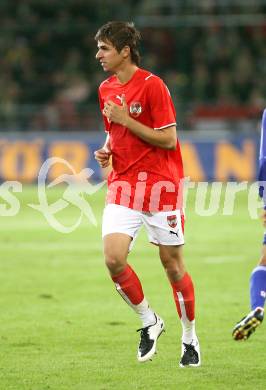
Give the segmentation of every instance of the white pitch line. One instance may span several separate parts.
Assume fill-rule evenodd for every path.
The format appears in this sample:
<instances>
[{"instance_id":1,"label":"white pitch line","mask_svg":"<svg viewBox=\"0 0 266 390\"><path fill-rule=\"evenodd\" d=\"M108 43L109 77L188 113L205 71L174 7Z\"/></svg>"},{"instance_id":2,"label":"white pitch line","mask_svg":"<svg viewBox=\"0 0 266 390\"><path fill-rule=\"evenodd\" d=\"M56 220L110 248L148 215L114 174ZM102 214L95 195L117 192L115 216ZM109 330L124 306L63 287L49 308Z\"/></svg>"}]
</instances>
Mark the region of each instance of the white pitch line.
<instances>
[{"instance_id":1,"label":"white pitch line","mask_svg":"<svg viewBox=\"0 0 266 390\"><path fill-rule=\"evenodd\" d=\"M23 243L21 242L14 244L14 242L2 242L1 245L2 250L12 250L10 251L22 249L20 250L37 250L41 248L41 251L58 251L67 250L84 251L88 252L91 250L97 250L102 251L102 246L101 242L97 243L93 242L89 242L85 243L81 242L80 243L76 242L69 242L63 241L65 242L29 242Z\"/></svg>"},{"instance_id":2,"label":"white pitch line","mask_svg":"<svg viewBox=\"0 0 266 390\"><path fill-rule=\"evenodd\" d=\"M220 255L222 256L213 256L205 257L204 259L204 263L209 264L217 264L230 263L241 262L245 262L244 256L239 256L241 255L235 256L236 255L228 256L229 255L225 256Z\"/></svg>"}]
</instances>

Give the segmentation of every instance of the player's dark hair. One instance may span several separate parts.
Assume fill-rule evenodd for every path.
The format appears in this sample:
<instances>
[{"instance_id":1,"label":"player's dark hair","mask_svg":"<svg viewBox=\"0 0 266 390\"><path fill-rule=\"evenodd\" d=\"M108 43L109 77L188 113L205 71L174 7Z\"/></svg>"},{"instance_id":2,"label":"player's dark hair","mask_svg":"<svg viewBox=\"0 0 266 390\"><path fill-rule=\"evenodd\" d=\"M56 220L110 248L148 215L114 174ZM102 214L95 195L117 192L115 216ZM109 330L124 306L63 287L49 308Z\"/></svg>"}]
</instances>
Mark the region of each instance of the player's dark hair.
<instances>
[{"instance_id":1,"label":"player's dark hair","mask_svg":"<svg viewBox=\"0 0 266 390\"><path fill-rule=\"evenodd\" d=\"M135 28L134 23L130 22L114 21L110 21L101 27L98 31L95 36L95 40L104 42L109 41L116 49L119 53L126 45L130 47L131 58L132 62L139 66L140 62L140 55L138 50L138 46L141 38L140 32Z\"/></svg>"}]
</instances>

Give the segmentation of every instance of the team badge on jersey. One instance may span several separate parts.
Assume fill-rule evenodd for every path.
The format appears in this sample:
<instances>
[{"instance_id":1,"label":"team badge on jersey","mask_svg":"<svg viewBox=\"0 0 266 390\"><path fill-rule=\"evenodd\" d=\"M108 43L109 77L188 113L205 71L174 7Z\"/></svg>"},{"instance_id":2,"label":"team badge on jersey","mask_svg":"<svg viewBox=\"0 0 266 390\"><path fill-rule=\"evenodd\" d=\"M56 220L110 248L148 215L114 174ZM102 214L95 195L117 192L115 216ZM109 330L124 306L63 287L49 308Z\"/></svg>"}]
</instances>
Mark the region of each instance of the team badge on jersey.
<instances>
[{"instance_id":1,"label":"team badge on jersey","mask_svg":"<svg viewBox=\"0 0 266 390\"><path fill-rule=\"evenodd\" d=\"M129 109L130 113L133 117L138 117L142 112L142 107L140 102L132 102Z\"/></svg>"},{"instance_id":2,"label":"team badge on jersey","mask_svg":"<svg viewBox=\"0 0 266 390\"><path fill-rule=\"evenodd\" d=\"M167 220L168 224L171 228L175 228L177 225L177 219L176 215L170 215L172 216L167 216Z\"/></svg>"}]
</instances>

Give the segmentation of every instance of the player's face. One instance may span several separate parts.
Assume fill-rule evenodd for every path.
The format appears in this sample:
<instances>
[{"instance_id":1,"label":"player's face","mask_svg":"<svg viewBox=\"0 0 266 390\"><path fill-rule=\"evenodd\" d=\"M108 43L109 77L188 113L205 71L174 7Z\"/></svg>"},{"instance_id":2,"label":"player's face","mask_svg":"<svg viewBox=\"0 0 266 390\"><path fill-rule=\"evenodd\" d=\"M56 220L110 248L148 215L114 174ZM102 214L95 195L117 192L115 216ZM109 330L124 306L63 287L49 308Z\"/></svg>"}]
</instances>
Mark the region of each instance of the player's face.
<instances>
[{"instance_id":1,"label":"player's face","mask_svg":"<svg viewBox=\"0 0 266 390\"><path fill-rule=\"evenodd\" d=\"M96 59L98 59L103 68L104 71L116 72L120 68L124 61L123 50L123 48L120 53L119 53L115 47L109 42L98 41L97 48L98 46L98 51L96 54Z\"/></svg>"}]
</instances>

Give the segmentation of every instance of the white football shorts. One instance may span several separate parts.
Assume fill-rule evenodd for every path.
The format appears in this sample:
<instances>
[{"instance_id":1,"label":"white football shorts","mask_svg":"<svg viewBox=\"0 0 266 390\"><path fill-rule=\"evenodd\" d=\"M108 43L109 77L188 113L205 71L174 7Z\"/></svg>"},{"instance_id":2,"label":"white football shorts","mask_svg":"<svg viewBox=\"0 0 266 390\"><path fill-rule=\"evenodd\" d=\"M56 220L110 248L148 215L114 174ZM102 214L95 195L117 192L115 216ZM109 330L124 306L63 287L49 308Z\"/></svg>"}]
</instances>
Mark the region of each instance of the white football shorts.
<instances>
[{"instance_id":1,"label":"white football shorts","mask_svg":"<svg viewBox=\"0 0 266 390\"><path fill-rule=\"evenodd\" d=\"M103 212L102 231L102 237L114 233L123 233L128 235L133 238L129 249L131 250L135 240L141 227L144 225L150 242L154 244L169 245L180 245L184 244L184 215L178 210L164 212L164 211L154 213L137 211L117 204L107 204Z\"/></svg>"}]
</instances>

